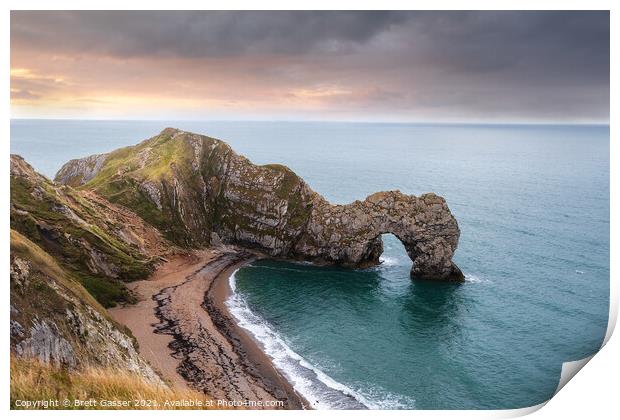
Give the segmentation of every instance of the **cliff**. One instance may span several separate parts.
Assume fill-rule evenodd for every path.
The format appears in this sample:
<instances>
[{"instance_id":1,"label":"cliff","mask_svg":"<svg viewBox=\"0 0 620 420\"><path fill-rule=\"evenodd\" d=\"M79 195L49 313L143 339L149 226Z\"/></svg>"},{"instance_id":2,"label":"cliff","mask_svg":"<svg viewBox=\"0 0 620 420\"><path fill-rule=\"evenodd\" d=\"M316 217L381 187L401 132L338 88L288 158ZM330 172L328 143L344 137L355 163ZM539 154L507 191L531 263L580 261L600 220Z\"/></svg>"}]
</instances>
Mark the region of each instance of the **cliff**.
<instances>
[{"instance_id":1,"label":"cliff","mask_svg":"<svg viewBox=\"0 0 620 420\"><path fill-rule=\"evenodd\" d=\"M105 306L112 306L117 302L132 301L123 282L147 277L154 269L158 261L176 248L162 237L159 231L126 208L115 205L100 197L87 191L77 191L70 187L55 184L48 179L34 171L32 167L19 156L11 155L11 228L21 233L59 261L63 267L79 278L83 286Z\"/></svg>"},{"instance_id":2,"label":"cliff","mask_svg":"<svg viewBox=\"0 0 620 420\"><path fill-rule=\"evenodd\" d=\"M10 165L11 200L10 207L10 337L11 355L16 357L11 364L20 368L11 374L11 396L51 395L67 391L67 382L82 380L91 372L89 386L94 395L98 392L123 393L123 386L140 388L131 392L173 393L138 352L136 340L128 329L112 320L104 307L135 300L126 287L125 282L147 277L162 258L179 249L164 239L157 230L128 209L115 205L89 191L77 191L67 186L57 185L37 172L19 156L12 155ZM36 374L39 379L35 390L24 385ZM101 380L103 372L108 376ZM116 378L113 384L108 378Z\"/></svg>"},{"instance_id":3,"label":"cliff","mask_svg":"<svg viewBox=\"0 0 620 420\"><path fill-rule=\"evenodd\" d=\"M10 242L11 251L10 258L10 340L12 353L26 359L33 359L71 370L77 370L89 367L113 367L135 375L157 386L165 386L160 378L138 354L131 336L109 318L105 310L82 286L78 278L62 268L49 254L19 233L11 229Z\"/></svg>"},{"instance_id":4,"label":"cliff","mask_svg":"<svg viewBox=\"0 0 620 420\"><path fill-rule=\"evenodd\" d=\"M463 274L452 261L460 233L458 226L444 199L431 193L417 197L396 191L381 192L347 205L333 205L311 189L300 177L283 165L254 165L248 159L235 153L226 143L212 138L175 129L167 128L158 135L137 145L116 150L110 153L71 161L64 165L55 177L55 182L77 188L84 193L93 192L111 202L129 209L154 226L169 240L181 246L191 248L224 242L258 250L274 257L356 267L363 267L378 264L382 248L381 233L392 233L401 240L413 262L412 277L439 280L463 280Z\"/></svg>"}]
</instances>

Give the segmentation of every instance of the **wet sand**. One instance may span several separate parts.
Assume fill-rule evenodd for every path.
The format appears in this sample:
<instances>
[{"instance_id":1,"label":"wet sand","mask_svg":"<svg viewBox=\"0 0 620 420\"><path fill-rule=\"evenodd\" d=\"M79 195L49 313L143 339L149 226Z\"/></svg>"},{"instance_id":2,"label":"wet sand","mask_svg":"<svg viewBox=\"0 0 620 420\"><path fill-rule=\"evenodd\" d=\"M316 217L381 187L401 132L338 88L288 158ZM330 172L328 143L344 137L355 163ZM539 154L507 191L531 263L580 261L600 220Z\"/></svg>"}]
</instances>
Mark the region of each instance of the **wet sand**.
<instances>
[{"instance_id":1,"label":"wet sand","mask_svg":"<svg viewBox=\"0 0 620 420\"><path fill-rule=\"evenodd\" d=\"M138 341L141 356L150 363L153 368L175 387L188 388L188 382L177 372L178 360L173 357L169 345L171 341L170 337L154 333L155 327L160 322L155 313L158 304L151 298L162 289L183 282L185 278L201 268L213 258L212 252L202 251L189 255L179 255L171 257L168 262L161 265L149 279L130 283L128 287L139 299L138 303L108 309L108 311L115 320L129 328Z\"/></svg>"},{"instance_id":2,"label":"wet sand","mask_svg":"<svg viewBox=\"0 0 620 420\"><path fill-rule=\"evenodd\" d=\"M238 326L225 305L225 301L231 293L228 281L230 275L236 268L256 258L253 254L229 248L204 250L187 256L175 256L165 263L147 280L132 283L128 285L140 299L137 304L111 309L110 313L117 321L129 327L139 343L141 355L166 379L179 387L190 387L206 393L213 399L231 401L247 401L253 404L245 408L281 408L298 409L310 407L307 403L275 368L271 361L248 333Z\"/></svg>"}]
</instances>

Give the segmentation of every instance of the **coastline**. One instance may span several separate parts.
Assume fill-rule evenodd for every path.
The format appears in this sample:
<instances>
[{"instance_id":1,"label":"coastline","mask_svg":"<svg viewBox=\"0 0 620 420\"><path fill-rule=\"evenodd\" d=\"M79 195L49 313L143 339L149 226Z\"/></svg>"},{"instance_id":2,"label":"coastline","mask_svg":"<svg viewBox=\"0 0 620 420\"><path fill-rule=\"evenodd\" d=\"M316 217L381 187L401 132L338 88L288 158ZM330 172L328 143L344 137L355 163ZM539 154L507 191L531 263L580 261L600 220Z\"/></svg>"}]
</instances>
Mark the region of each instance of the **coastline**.
<instances>
[{"instance_id":1,"label":"coastline","mask_svg":"<svg viewBox=\"0 0 620 420\"><path fill-rule=\"evenodd\" d=\"M293 395L299 405L291 408L311 409L310 403L294 389L293 385L279 371L254 337L246 330L239 325L226 304L226 300L231 296L233 292L230 287L229 280L231 275L241 267L257 259L256 254L231 266L216 276L205 296L203 306L213 318L218 327L231 341L238 352L244 354L246 360L249 364L248 368L261 377L263 381L268 381L270 386L282 387L289 396Z\"/></svg>"},{"instance_id":2,"label":"coastline","mask_svg":"<svg viewBox=\"0 0 620 420\"><path fill-rule=\"evenodd\" d=\"M217 400L241 402L248 402L245 408L267 408L308 409L311 405L294 388L276 368L271 360L251 335L238 325L225 303L231 293L228 281L231 274L240 267L257 258L255 254L227 247L199 251L189 255L179 256L160 266L149 279L131 283L129 288L140 297L138 303L108 310L115 320L127 326L138 340L141 355L167 380L176 386L197 389Z\"/></svg>"},{"instance_id":3,"label":"coastline","mask_svg":"<svg viewBox=\"0 0 620 420\"><path fill-rule=\"evenodd\" d=\"M225 313L228 319L228 328L232 329L237 336L246 340L244 344L251 348L258 347L260 355L267 356L269 362L283 378L287 382L292 385L297 394L307 403L307 407L314 409L335 409L356 410L374 408L380 408L348 386L335 380L310 363L292 349L286 343L273 328L265 324L264 320L250 309L244 299L236 294L236 283L235 274L247 261L228 270L214 283L211 295L207 294L206 305L212 300L210 311L218 310ZM258 259L268 257L261 255Z\"/></svg>"}]
</instances>

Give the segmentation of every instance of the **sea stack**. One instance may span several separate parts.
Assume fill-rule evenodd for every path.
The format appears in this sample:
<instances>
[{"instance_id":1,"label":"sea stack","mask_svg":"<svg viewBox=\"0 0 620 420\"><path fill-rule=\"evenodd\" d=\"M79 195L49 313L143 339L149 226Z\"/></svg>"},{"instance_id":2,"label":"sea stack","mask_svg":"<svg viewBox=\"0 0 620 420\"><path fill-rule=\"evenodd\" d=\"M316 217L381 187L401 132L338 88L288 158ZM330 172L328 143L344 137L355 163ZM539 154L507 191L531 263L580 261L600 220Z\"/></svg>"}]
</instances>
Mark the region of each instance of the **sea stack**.
<instances>
[{"instance_id":1,"label":"sea stack","mask_svg":"<svg viewBox=\"0 0 620 420\"><path fill-rule=\"evenodd\" d=\"M234 152L226 143L212 138L167 127L158 135L137 145L116 150L110 153L73 160L64 165L54 178L56 182L95 192L112 202L129 208L160 230L167 239L182 247L195 248L211 245L213 239L262 252L272 257L354 267L366 267L378 264L382 249L381 234L392 233L403 243L413 263L411 274L413 278L447 281L463 281L463 273L452 261L460 233L457 222L443 198L431 193L417 197L396 191L378 192L363 200L344 205L333 205L309 187L306 182L285 166L275 164L258 166Z\"/></svg>"}]
</instances>

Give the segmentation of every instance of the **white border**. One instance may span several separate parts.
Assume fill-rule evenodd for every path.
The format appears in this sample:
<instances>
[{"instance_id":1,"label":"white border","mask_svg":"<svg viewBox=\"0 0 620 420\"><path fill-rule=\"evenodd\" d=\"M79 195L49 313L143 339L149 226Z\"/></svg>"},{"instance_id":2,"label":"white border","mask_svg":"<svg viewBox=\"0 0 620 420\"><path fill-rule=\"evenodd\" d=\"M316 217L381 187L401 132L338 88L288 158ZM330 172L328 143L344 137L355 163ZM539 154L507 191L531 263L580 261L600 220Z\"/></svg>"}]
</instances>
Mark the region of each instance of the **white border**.
<instances>
[{"instance_id":1,"label":"white border","mask_svg":"<svg viewBox=\"0 0 620 420\"><path fill-rule=\"evenodd\" d=\"M429 411L349 412L345 411L273 412L265 413L256 411L204 412L189 411L177 412L148 412L142 411L138 414L145 417L188 418L218 417L223 418L282 418L291 416L373 418L378 415L394 418L459 418L472 419L513 417L535 412L532 418L541 419L557 418L570 419L581 419L585 416L596 418L610 418L619 412L617 389L618 382L620 345L617 338L611 338L618 312L618 262L618 226L613 215L620 214L619 198L617 194L618 180L618 148L615 142L615 125L618 121L617 84L613 75L618 73L618 53L612 48L618 45L618 19L615 15L619 8L614 6L619 2L594 0L588 1L565 1L531 0L494 2L490 1L420 1L384 0L380 2L360 1L344 1L338 2L321 0L289 2L266 0L259 2L232 0L215 4L193 0L155 1L144 3L115 0L102 1L97 0L86 3L75 0L58 0L52 3L40 0L20 1L9 0L0 20L4 42L2 60L5 73L2 82L5 99L2 105L3 115L2 128L3 140L1 144L3 153L2 166L2 225L5 235L2 243L4 272L8 277L9 267L9 182L10 96L10 37L9 10L90 9L139 9L143 6L163 10L192 9L321 9L360 10L364 9L471 10L511 10L515 9L546 10L598 9L611 11L611 93L610 135L611 195L610 207L611 223L611 286L610 319L605 340L606 345L583 369L578 380L570 381L548 404L519 410L477 411ZM110 412L28 412L10 411L9 415L16 418L29 418L43 416L50 419L80 417L109 418ZM5 399L4 409L9 411L9 390L8 351L0 368L2 383L1 392ZM9 298L7 280L0 305L5 327L9 325ZM139 413L130 411L113 413L120 418L129 418ZM563 377L579 363L575 362L563 367ZM5 331L0 348L9 348L8 335Z\"/></svg>"}]
</instances>

